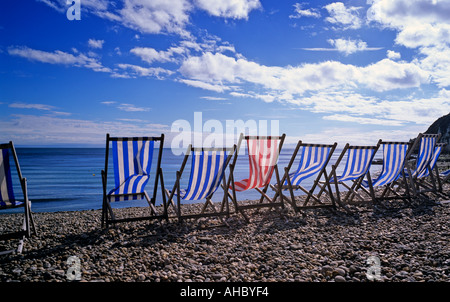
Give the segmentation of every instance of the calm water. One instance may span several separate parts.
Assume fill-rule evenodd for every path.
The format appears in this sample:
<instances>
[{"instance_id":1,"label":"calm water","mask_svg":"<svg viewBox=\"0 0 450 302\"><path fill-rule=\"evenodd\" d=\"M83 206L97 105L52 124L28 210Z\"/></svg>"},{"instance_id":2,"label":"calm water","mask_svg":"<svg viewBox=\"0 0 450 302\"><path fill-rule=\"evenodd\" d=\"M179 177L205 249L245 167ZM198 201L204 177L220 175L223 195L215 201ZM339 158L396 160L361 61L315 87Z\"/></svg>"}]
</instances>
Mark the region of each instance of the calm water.
<instances>
[{"instance_id":1,"label":"calm water","mask_svg":"<svg viewBox=\"0 0 450 302\"><path fill-rule=\"evenodd\" d=\"M78 211L82 210L101 209L102 203L102 189L101 172L105 164L105 148L16 148L23 176L27 178L29 199L32 201L32 212ZM162 166L165 185L167 189L172 190L175 180L176 171L180 168L183 156L175 156L170 149L164 149L162 160ZM236 168L235 180L237 181L248 177L248 155L239 156ZM293 153L293 149L285 148L281 153L279 160L279 170L282 174ZM147 206L146 200L140 201L124 201L114 203L114 207L141 206ZM255 189L248 192L237 192L238 200L249 199L256 199L260 196ZM18 181L14 164L12 159L12 168L15 193L18 199L23 198ZM189 158L182 181L182 188L187 186L190 169L190 160ZM108 172L108 192L112 187L114 183L113 169L111 164ZM153 191L154 177L148 183L146 189L151 197ZM214 196L212 201L220 201L223 193L220 187ZM155 173L157 152L154 152L155 158L152 165L152 177ZM307 188L312 185L313 178L304 181L303 185ZM330 163L334 162L341 152L337 148ZM22 209L2 210L0 213L8 213L22 211ZM162 200L160 188L158 188L157 204L160 204ZM291 171L299 164L295 162ZM112 155L108 162L112 163ZM269 190L270 196L274 193Z\"/></svg>"}]
</instances>

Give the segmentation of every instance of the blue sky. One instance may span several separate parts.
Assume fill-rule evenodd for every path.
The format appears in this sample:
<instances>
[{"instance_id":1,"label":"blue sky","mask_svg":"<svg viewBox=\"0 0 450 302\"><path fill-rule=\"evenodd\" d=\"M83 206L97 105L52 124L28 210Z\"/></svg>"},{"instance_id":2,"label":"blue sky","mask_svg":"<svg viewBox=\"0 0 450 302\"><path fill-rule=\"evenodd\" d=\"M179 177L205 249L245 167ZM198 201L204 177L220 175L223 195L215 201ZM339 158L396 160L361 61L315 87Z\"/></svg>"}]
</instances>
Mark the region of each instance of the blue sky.
<instances>
[{"instance_id":1,"label":"blue sky","mask_svg":"<svg viewBox=\"0 0 450 302\"><path fill-rule=\"evenodd\" d=\"M179 134L172 129L182 119L194 125L194 112L201 112L203 124L209 120L219 121L225 129L226 121L277 121L280 133L287 133L287 143L292 144L300 139L306 142L375 144L377 140L407 140L426 130L432 121L450 112L450 1L401 0L347 1L280 1L246 0L217 1L213 0L79 0L81 20L69 20L66 12L74 7L65 0L23 0L0 2L0 141L12 141L22 146L78 144L103 146L106 133L129 136L166 134L168 143Z\"/></svg>"}]
</instances>

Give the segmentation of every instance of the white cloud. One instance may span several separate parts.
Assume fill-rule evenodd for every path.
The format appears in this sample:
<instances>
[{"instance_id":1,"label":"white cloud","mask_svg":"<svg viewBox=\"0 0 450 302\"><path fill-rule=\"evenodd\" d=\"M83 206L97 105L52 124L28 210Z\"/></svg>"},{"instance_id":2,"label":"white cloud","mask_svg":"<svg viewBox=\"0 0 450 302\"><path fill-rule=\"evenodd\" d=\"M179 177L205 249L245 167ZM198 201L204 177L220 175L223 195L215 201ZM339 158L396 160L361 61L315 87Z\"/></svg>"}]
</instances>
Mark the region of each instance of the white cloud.
<instances>
[{"instance_id":1,"label":"white cloud","mask_svg":"<svg viewBox=\"0 0 450 302\"><path fill-rule=\"evenodd\" d=\"M440 87L445 87L450 85L450 60L448 56L450 53L450 0L433 1L425 0L379 0L373 2L367 13L367 19L376 24L396 30L398 32L395 42L400 45L413 49L417 49L419 55L413 62L429 73L432 81Z\"/></svg>"},{"instance_id":2,"label":"white cloud","mask_svg":"<svg viewBox=\"0 0 450 302\"><path fill-rule=\"evenodd\" d=\"M227 100L227 98L221 97L205 96L201 97L200 98L202 99L216 101Z\"/></svg>"},{"instance_id":3,"label":"white cloud","mask_svg":"<svg viewBox=\"0 0 450 302\"><path fill-rule=\"evenodd\" d=\"M359 67L334 61L329 61L313 64L304 64L296 67L286 66L288 67L265 66L242 58L238 59L220 54L205 53L201 56L191 57L184 61L179 70L182 75L190 79L207 83L224 85L249 83L259 85L271 91L287 95L302 94L308 91L318 91L322 89L336 88L355 87L361 84L370 89L377 91L386 91L399 88L405 88L418 87L422 84L428 82L428 74L413 63L396 62L386 59L364 67Z\"/></svg>"},{"instance_id":4,"label":"white cloud","mask_svg":"<svg viewBox=\"0 0 450 302\"><path fill-rule=\"evenodd\" d=\"M449 20L448 16L450 16L450 1L448 0L433 1L427 0L374 0L371 6L367 12L367 17L369 21L378 22L384 26L398 29L402 29L409 26L416 26L420 24L447 23Z\"/></svg>"},{"instance_id":5,"label":"white cloud","mask_svg":"<svg viewBox=\"0 0 450 302\"><path fill-rule=\"evenodd\" d=\"M365 85L370 89L381 92L395 89L404 88L420 87L421 84L429 83L429 73L422 69L414 63L400 62L396 62L389 59L384 59L368 66L359 68L360 73L357 79L360 83Z\"/></svg>"},{"instance_id":6,"label":"white cloud","mask_svg":"<svg viewBox=\"0 0 450 302\"><path fill-rule=\"evenodd\" d=\"M389 59L394 60L399 59L401 58L401 54L398 52L393 51L388 49L386 54Z\"/></svg>"},{"instance_id":7,"label":"white cloud","mask_svg":"<svg viewBox=\"0 0 450 302\"><path fill-rule=\"evenodd\" d=\"M342 52L346 55L350 55L350 54L362 51L375 50L379 50L383 48L375 47L368 47L366 42L360 40L342 39L330 39L328 40L327 40L331 45L335 47L337 51Z\"/></svg>"},{"instance_id":8,"label":"white cloud","mask_svg":"<svg viewBox=\"0 0 450 302\"><path fill-rule=\"evenodd\" d=\"M44 110L48 111L56 109L56 107L50 105L42 104L36 104L18 103L13 103L8 106L11 108L30 109Z\"/></svg>"},{"instance_id":9,"label":"white cloud","mask_svg":"<svg viewBox=\"0 0 450 302\"><path fill-rule=\"evenodd\" d=\"M132 76L140 76L145 77L150 76L155 77L160 79L172 74L173 72L169 70L161 68L162 67L144 67L136 65L130 64L117 64L117 66L121 69L125 70L129 70L133 73Z\"/></svg>"},{"instance_id":10,"label":"white cloud","mask_svg":"<svg viewBox=\"0 0 450 302\"><path fill-rule=\"evenodd\" d=\"M111 69L105 67L94 58L89 57L84 54L75 55L58 50L53 52L49 52L45 51L32 49L27 47L9 47L7 52L11 55L18 56L26 58L30 60L38 61L43 63L56 64L70 65L78 67L83 67L91 69L98 72L111 72Z\"/></svg>"},{"instance_id":11,"label":"white cloud","mask_svg":"<svg viewBox=\"0 0 450 302\"><path fill-rule=\"evenodd\" d=\"M184 79L180 79L179 81L190 86L208 90L218 92L225 92L225 91L230 89L229 87L218 84L213 84L201 81L195 80Z\"/></svg>"},{"instance_id":12,"label":"white cloud","mask_svg":"<svg viewBox=\"0 0 450 302\"><path fill-rule=\"evenodd\" d=\"M89 48L90 47L98 49L102 49L103 45L105 41L104 40L100 40L90 39L88 41Z\"/></svg>"},{"instance_id":13,"label":"white cloud","mask_svg":"<svg viewBox=\"0 0 450 302\"><path fill-rule=\"evenodd\" d=\"M186 24L189 22L189 16L188 14L192 7L190 3L186 0L174 0L170 1L164 0L154 0L150 1L142 0L124 0L124 6L120 11L121 22L126 26L140 31L146 33L174 33L183 36L187 36L189 35L185 29Z\"/></svg>"},{"instance_id":14,"label":"white cloud","mask_svg":"<svg viewBox=\"0 0 450 302\"><path fill-rule=\"evenodd\" d=\"M144 61L151 63L155 61L158 62L171 62L175 60L173 56L175 55L173 54L181 54L185 52L186 51L184 48L180 47L172 47L170 48L166 51L158 51L153 48L147 47L137 47L132 49L131 48L130 52L137 56L138 56Z\"/></svg>"},{"instance_id":15,"label":"white cloud","mask_svg":"<svg viewBox=\"0 0 450 302\"><path fill-rule=\"evenodd\" d=\"M145 112L150 110L150 108L144 107L136 107L135 105L131 104L122 103L123 104L119 104L121 105L117 107L118 109L129 112Z\"/></svg>"},{"instance_id":16,"label":"white cloud","mask_svg":"<svg viewBox=\"0 0 450 302\"><path fill-rule=\"evenodd\" d=\"M362 23L361 19L358 15L358 10L362 9L359 7L347 7L341 2L334 2L323 7L330 13L330 17L325 18L325 21L337 25L346 29L357 29L361 27Z\"/></svg>"},{"instance_id":17,"label":"white cloud","mask_svg":"<svg viewBox=\"0 0 450 302\"><path fill-rule=\"evenodd\" d=\"M259 0L231 0L227 1L197 0L122 0L123 5L119 5L115 2L104 0L83 0L81 5L82 15L86 14L93 14L99 17L115 22L143 33L156 34L174 34L184 37L192 37L186 28L190 21L190 16L196 9L203 10L216 17L236 19L247 19L251 11L262 7ZM60 13L66 13L67 7L66 0L39 0Z\"/></svg>"},{"instance_id":18,"label":"white cloud","mask_svg":"<svg viewBox=\"0 0 450 302\"><path fill-rule=\"evenodd\" d=\"M400 121L390 120L388 120L376 118L358 117L349 115L341 114L333 114L335 115L325 116L324 115L323 119L328 120L340 121L345 122L351 122L361 124L381 125L386 126L402 126L404 123Z\"/></svg>"},{"instance_id":19,"label":"white cloud","mask_svg":"<svg viewBox=\"0 0 450 302\"><path fill-rule=\"evenodd\" d=\"M261 3L257 0L231 0L227 1L215 0L193 0L197 7L206 11L213 16L226 18L239 19L248 19L249 13L253 10L261 8Z\"/></svg>"},{"instance_id":20,"label":"white cloud","mask_svg":"<svg viewBox=\"0 0 450 302\"><path fill-rule=\"evenodd\" d=\"M167 52L159 51L159 52L152 48L146 47L137 47L132 49L131 48L130 52L138 56L143 60L149 63L152 63L153 61L166 62L170 61L172 60L171 55Z\"/></svg>"},{"instance_id":21,"label":"white cloud","mask_svg":"<svg viewBox=\"0 0 450 302\"><path fill-rule=\"evenodd\" d=\"M419 24L408 25L402 28L402 29L398 34L395 40L397 44L403 45L410 48L437 46L447 45L450 44L450 23L445 24L441 23L438 24L423 23Z\"/></svg>"},{"instance_id":22,"label":"white cloud","mask_svg":"<svg viewBox=\"0 0 450 302\"><path fill-rule=\"evenodd\" d=\"M69 116L72 114L71 113L59 111L56 111L57 107L49 105L44 104L40 104L20 103L12 103L8 105L10 108L25 109L33 109L47 111L49 115L58 116Z\"/></svg>"},{"instance_id":23,"label":"white cloud","mask_svg":"<svg viewBox=\"0 0 450 302\"><path fill-rule=\"evenodd\" d=\"M284 67L266 66L240 58L238 59L220 54L205 53L201 56L191 57L184 61L179 70L182 75L186 77L182 82L192 86L219 92L224 92L228 90L231 96L261 99L266 102L277 101L296 105L303 110L319 113L332 113L327 119L351 121L362 124L380 124L398 126L407 123L427 124L450 111L450 100L440 96L428 99L417 99L404 101L394 100L385 100L359 94L355 91L367 89L378 92L384 92L399 89L417 88L424 84L429 83L429 73L416 64L402 61L393 61L387 58L366 66L356 66L333 61ZM248 91L247 86L258 87L258 93Z\"/></svg>"},{"instance_id":24,"label":"white cloud","mask_svg":"<svg viewBox=\"0 0 450 302\"><path fill-rule=\"evenodd\" d=\"M295 10L294 9L295 15L290 15L289 18L295 18L308 17L319 18L321 15L318 9L314 8L306 9L304 9L305 3L296 3L294 4Z\"/></svg>"}]
</instances>

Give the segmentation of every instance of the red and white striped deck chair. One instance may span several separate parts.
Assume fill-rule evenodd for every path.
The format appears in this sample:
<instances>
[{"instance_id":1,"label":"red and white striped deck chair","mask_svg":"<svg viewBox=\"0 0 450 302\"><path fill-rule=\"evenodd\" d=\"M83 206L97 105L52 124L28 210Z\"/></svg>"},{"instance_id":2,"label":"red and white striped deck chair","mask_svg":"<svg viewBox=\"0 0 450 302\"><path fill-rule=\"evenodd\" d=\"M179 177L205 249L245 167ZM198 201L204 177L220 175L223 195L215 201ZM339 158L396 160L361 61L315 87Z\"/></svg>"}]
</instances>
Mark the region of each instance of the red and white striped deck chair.
<instances>
[{"instance_id":1,"label":"red and white striped deck chair","mask_svg":"<svg viewBox=\"0 0 450 302\"><path fill-rule=\"evenodd\" d=\"M276 202L276 198L272 199L266 193L269 186L274 170L278 184L280 180L277 164L278 158L285 138L285 134L278 136L245 136L241 133L233 162L230 166L230 177L228 183L228 188L232 190L232 196L230 196L235 206L236 212L240 212L248 222L249 220L243 210L248 209L266 207L275 207L279 206L284 207L283 200L281 197L279 202ZM241 144L244 138L247 144L247 151L249 158L249 178L234 182L233 174ZM253 189L261 193L261 197L258 203L242 205L238 203L236 196L236 192L242 192ZM281 196L281 190L278 195ZM264 202L265 198L268 202Z\"/></svg>"}]
</instances>

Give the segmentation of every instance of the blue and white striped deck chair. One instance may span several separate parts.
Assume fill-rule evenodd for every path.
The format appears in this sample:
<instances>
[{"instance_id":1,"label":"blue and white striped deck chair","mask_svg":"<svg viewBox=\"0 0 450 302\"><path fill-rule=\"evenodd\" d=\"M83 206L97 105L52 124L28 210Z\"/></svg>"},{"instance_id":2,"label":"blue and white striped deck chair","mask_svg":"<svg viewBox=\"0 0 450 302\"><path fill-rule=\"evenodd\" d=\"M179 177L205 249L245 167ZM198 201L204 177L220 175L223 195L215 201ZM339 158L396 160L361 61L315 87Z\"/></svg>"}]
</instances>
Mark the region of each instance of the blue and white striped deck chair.
<instances>
[{"instance_id":1,"label":"blue and white striped deck chair","mask_svg":"<svg viewBox=\"0 0 450 302\"><path fill-rule=\"evenodd\" d=\"M405 166L408 153L410 149L411 145L409 142L381 142L383 154L383 165L380 173L376 178L372 179L370 173L367 175L369 179L363 180L362 184L364 187L369 189L374 203L381 200L398 199L411 199L407 186L405 194L401 195L394 190L394 186L401 180L404 186L406 183L406 179L402 172ZM380 196L376 196L375 187L381 187L384 186L384 189ZM392 193L391 197L389 193Z\"/></svg>"},{"instance_id":2,"label":"blue and white striped deck chair","mask_svg":"<svg viewBox=\"0 0 450 302\"><path fill-rule=\"evenodd\" d=\"M227 195L225 191L219 212L215 207L211 199L221 184L225 186L225 171L236 148L236 145L232 148L195 148L189 145L180 169L176 174L176 180L172 192L166 189L166 193L168 198L168 205L174 207L177 217L180 222L184 219L216 216L229 215L229 209ZM202 210L198 213L194 213L184 214L182 210L181 200L186 201L196 201L205 200ZM192 159L190 176L188 185L186 189L181 189L181 179L190 155ZM213 211L206 212L209 205ZM176 195L177 205L174 204L174 199Z\"/></svg>"},{"instance_id":3,"label":"blue and white striped deck chair","mask_svg":"<svg viewBox=\"0 0 450 302\"><path fill-rule=\"evenodd\" d=\"M0 235L0 240L19 239L19 244L17 249L1 251L0 254L6 254L15 252L20 253L22 252L24 240L31 237L32 234L36 235L36 231L31 211L31 204L28 198L27 181L22 175L17 155L12 140L8 143L4 144L0 144L0 210L20 207L24 207L24 215L22 227L19 231L10 231ZM14 188L11 170L10 155L13 157L15 164L23 195L23 201L17 200L14 192ZM11 225L11 230L14 228Z\"/></svg>"},{"instance_id":4,"label":"blue and white striped deck chair","mask_svg":"<svg viewBox=\"0 0 450 302\"><path fill-rule=\"evenodd\" d=\"M102 225L111 223L142 220L167 218L166 200L165 200L163 176L161 166L161 162L164 139L163 133L160 137L111 137L107 133L106 142L106 151L105 168L102 172L103 188L104 197L103 202ZM151 215L144 215L139 217L116 219L113 210L111 206L111 202L129 200L143 199L145 198L150 206ZM159 152L157 158L157 163L154 188L152 199L144 189L150 178L154 149L156 141L159 141ZM109 148L110 144L112 145L114 177L114 188L107 192L108 163L109 155ZM155 206L158 186L159 181L161 185L163 212L162 214L158 212Z\"/></svg>"},{"instance_id":5,"label":"blue and white striped deck chair","mask_svg":"<svg viewBox=\"0 0 450 302\"><path fill-rule=\"evenodd\" d=\"M407 157L407 163L405 168L403 172L408 179L413 192L415 197L419 194L425 192L420 190L419 179L427 175L427 171L431 171L430 164L432 160L436 145L440 138L441 134L426 134L420 133L416 139L412 148ZM412 155L420 141L420 145L416 161L415 169L413 169L408 165L408 161L412 159Z\"/></svg>"},{"instance_id":6,"label":"blue and white striped deck chair","mask_svg":"<svg viewBox=\"0 0 450 302\"><path fill-rule=\"evenodd\" d=\"M428 191L437 194L442 193L442 182L438 168L437 164L440 155L442 151L446 145L445 143L437 143L435 147L434 152L430 161L429 166L417 175L417 183L419 186L425 188L420 191L424 192Z\"/></svg>"},{"instance_id":7,"label":"blue and white striped deck chair","mask_svg":"<svg viewBox=\"0 0 450 302\"><path fill-rule=\"evenodd\" d=\"M293 153L290 161L287 167L285 167L285 173L281 181L282 185L282 190L289 190L290 195L290 199L283 195L282 197L293 206L293 207L297 213L302 209L322 207L335 207L334 203L332 198L331 204L324 203L320 198L320 195L316 197L313 193L319 184L319 182L323 177L327 180L326 168L332 156L337 145L337 142L331 145L321 144L309 144L299 141ZM294 190L300 190L307 194L306 198L301 205L298 205L295 200ZM306 179L310 178L315 177L313 184L309 190L300 184ZM289 172L298 154L301 154L297 170L291 174ZM278 195L278 190L276 185L271 185L272 190L276 191ZM312 197L314 205L307 205Z\"/></svg>"},{"instance_id":8,"label":"blue and white striped deck chair","mask_svg":"<svg viewBox=\"0 0 450 302\"><path fill-rule=\"evenodd\" d=\"M370 193L362 187L362 182L368 173L374 157L380 145L381 139L376 146L351 146L347 143L341 153L341 154L334 165L332 165L332 170L330 174L329 184L334 184L335 190L335 197L338 204L348 211L344 204L352 201L355 196L359 198L363 201L366 201L361 195L357 193L357 190L361 188L370 196ZM341 161L346 154L347 158L345 167L341 174L337 176L337 170ZM343 199L341 199L339 185L342 185L349 190ZM321 191L325 189L325 186L322 186ZM351 186L346 183L352 182Z\"/></svg>"}]
</instances>

